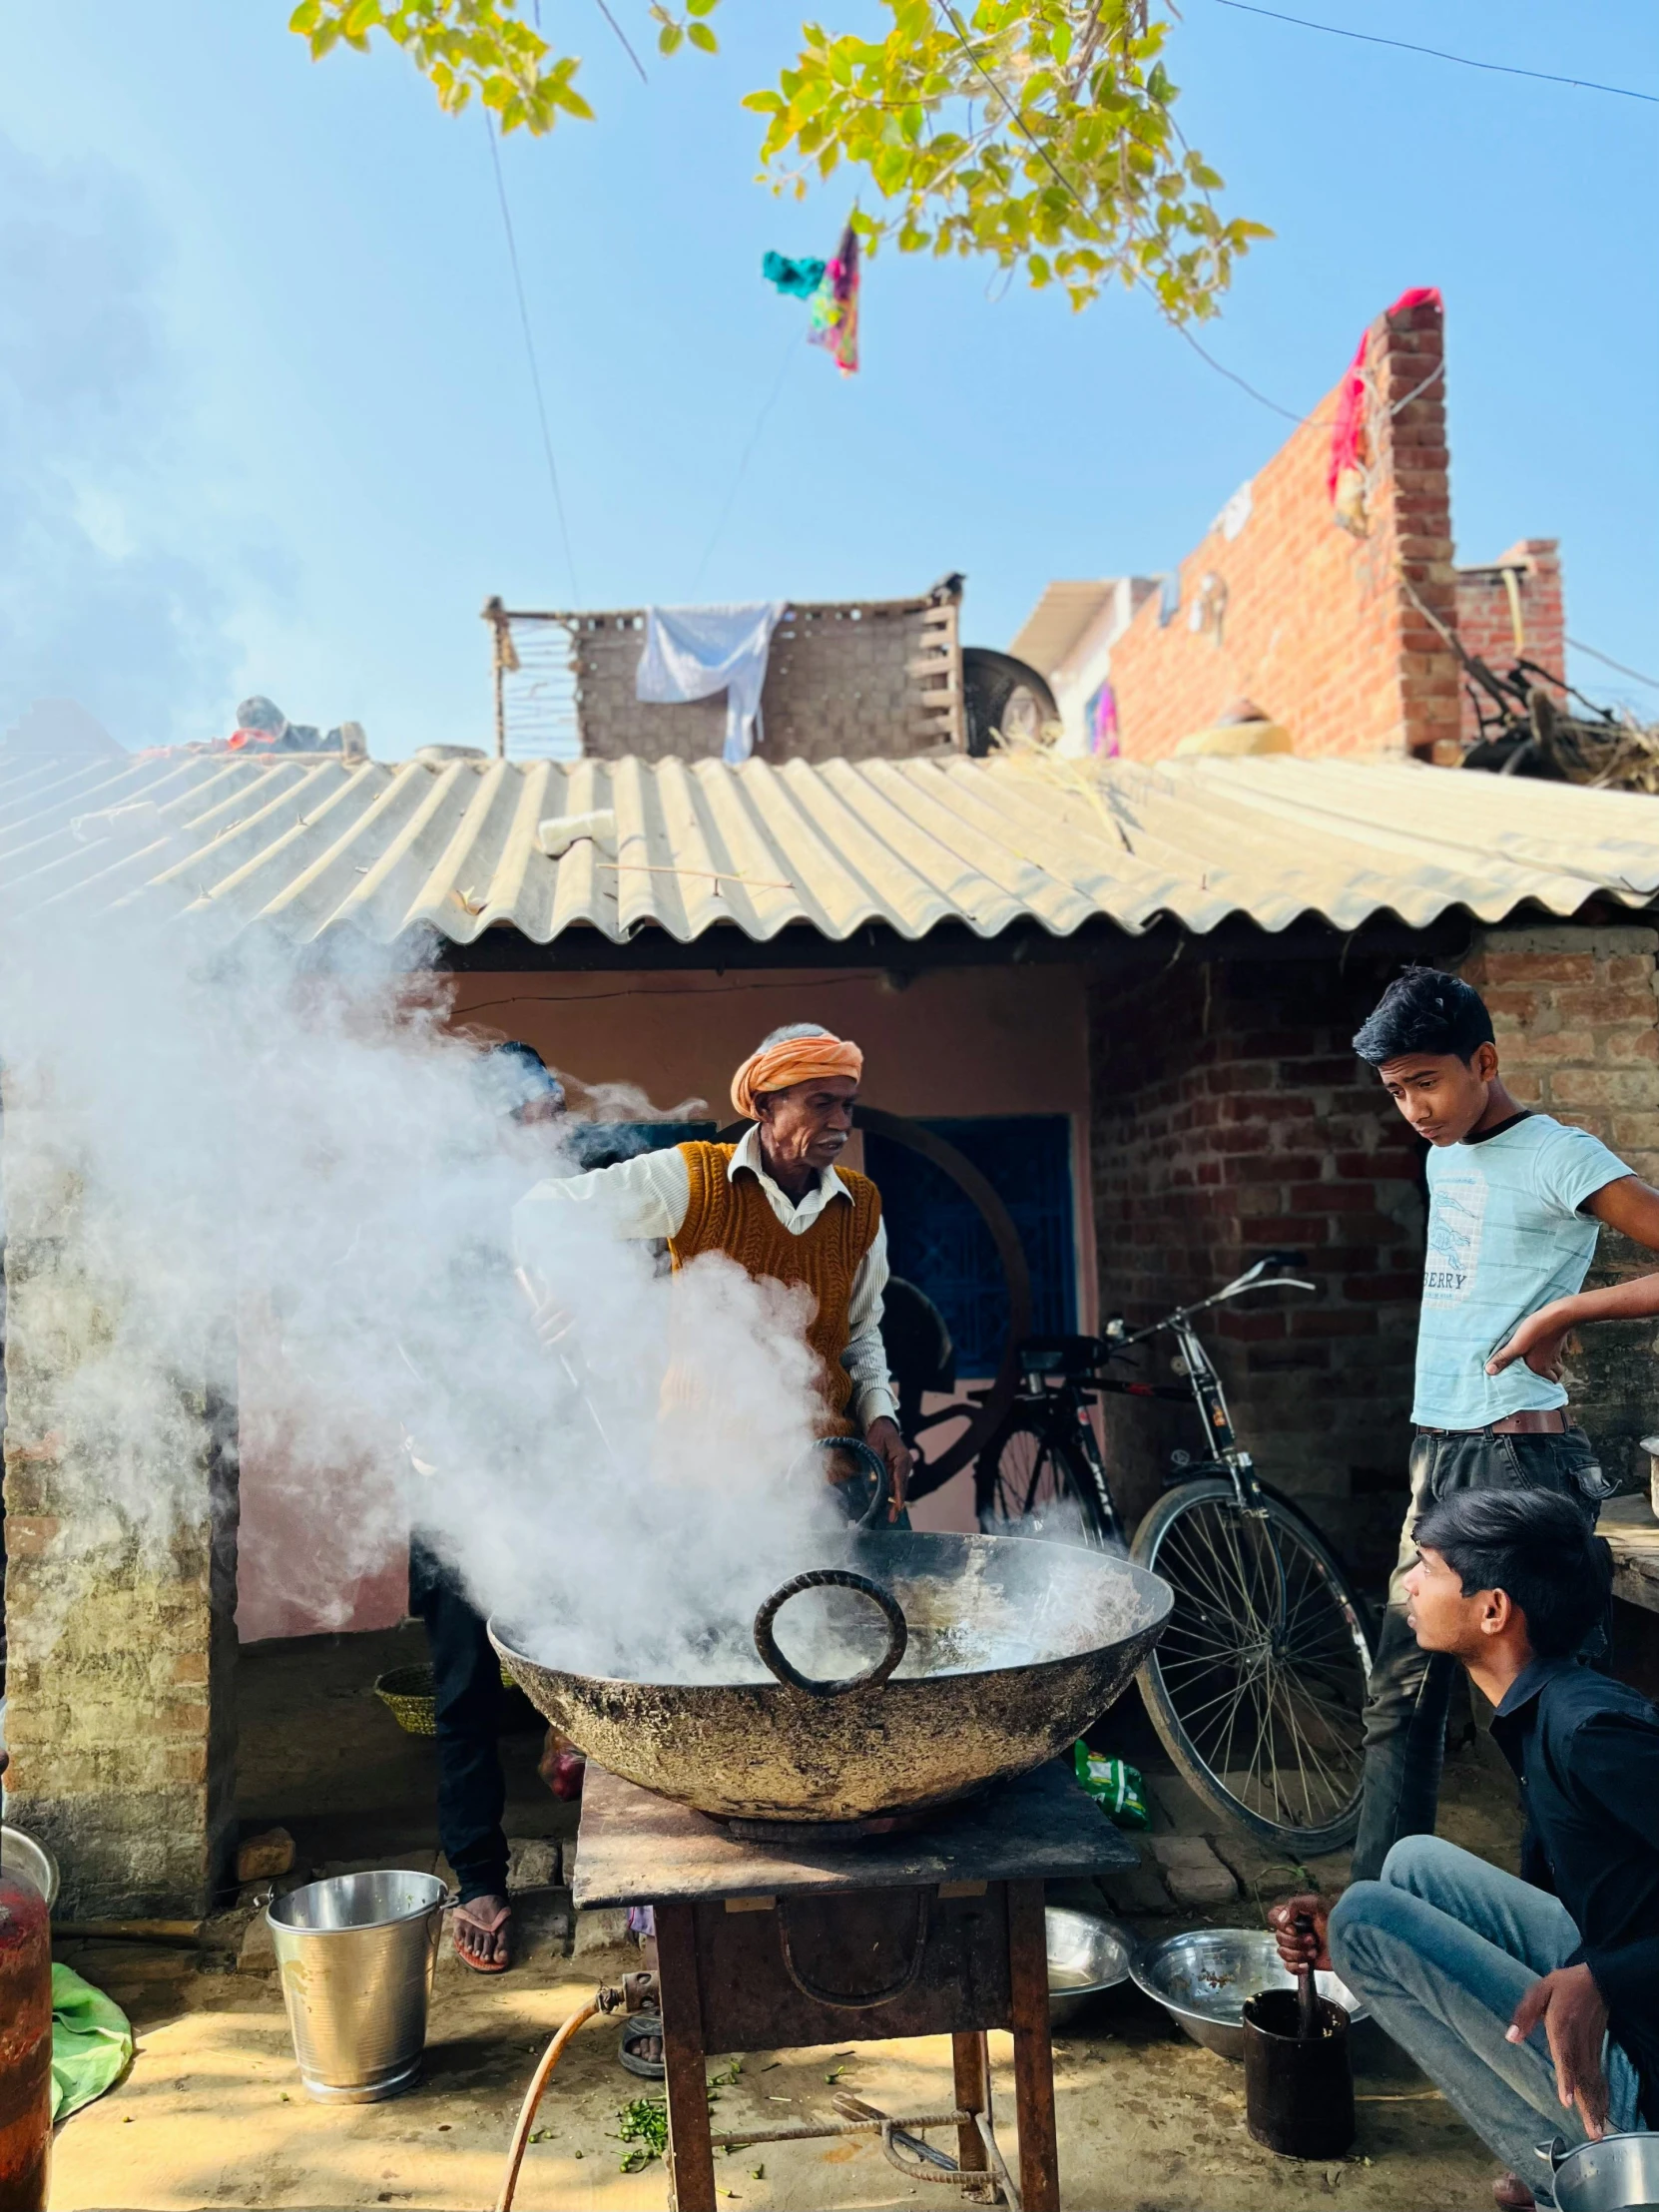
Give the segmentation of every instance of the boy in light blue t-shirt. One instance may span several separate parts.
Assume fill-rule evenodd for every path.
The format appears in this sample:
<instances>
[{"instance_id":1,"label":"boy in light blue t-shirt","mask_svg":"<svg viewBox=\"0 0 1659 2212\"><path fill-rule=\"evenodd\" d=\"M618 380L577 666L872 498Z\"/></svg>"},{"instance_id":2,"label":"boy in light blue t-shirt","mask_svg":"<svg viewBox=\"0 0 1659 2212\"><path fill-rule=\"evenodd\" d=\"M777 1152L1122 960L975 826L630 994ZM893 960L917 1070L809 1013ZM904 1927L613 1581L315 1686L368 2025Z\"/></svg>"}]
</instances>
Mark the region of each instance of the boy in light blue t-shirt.
<instances>
[{"instance_id":1,"label":"boy in light blue t-shirt","mask_svg":"<svg viewBox=\"0 0 1659 2212\"><path fill-rule=\"evenodd\" d=\"M1502 1083L1489 1013L1473 988L1439 971L1410 967L1396 979L1353 1042L1415 1131L1426 1139L1429 1216L1416 1362L1409 1505L1368 1699L1364 1806L1353 1866L1354 1880L1375 1880L1399 1836L1433 1832L1452 1668L1417 1647L1400 1585L1416 1554L1408 1532L1417 1516L1456 1488L1544 1486L1576 1500L1591 1523L1609 1490L1584 1431L1568 1422L1561 1352L1568 1333L1589 1321L1659 1315L1659 1275L1642 1276L1589 1294L1581 1290L1604 1223L1650 1249L1659 1250L1659 1195L1591 1133L1521 1107Z\"/></svg>"}]
</instances>

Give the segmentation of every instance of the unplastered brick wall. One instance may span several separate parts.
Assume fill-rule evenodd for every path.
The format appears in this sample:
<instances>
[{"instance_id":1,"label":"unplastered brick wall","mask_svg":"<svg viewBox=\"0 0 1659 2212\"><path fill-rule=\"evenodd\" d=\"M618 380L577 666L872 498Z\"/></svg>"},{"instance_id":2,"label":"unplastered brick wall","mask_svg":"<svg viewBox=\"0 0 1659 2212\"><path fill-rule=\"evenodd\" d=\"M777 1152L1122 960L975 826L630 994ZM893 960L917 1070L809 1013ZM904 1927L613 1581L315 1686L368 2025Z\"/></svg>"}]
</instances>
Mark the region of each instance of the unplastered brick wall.
<instances>
[{"instance_id":1,"label":"unplastered brick wall","mask_svg":"<svg viewBox=\"0 0 1659 2212\"><path fill-rule=\"evenodd\" d=\"M1368 336L1367 489L1363 534L1353 534L1337 521L1328 487L1337 391L1332 391L1226 510L1179 570L1179 605L1172 615L1154 594L1112 649L1110 673L1125 754L1144 759L1169 756L1182 738L1211 725L1242 696L1289 729L1301 754L1357 756L1429 752L1436 739L1456 737L1460 719L1455 656L1407 596L1401 574L1442 625L1455 623L1441 310L1423 303L1374 322Z\"/></svg>"},{"instance_id":2,"label":"unplastered brick wall","mask_svg":"<svg viewBox=\"0 0 1659 2212\"><path fill-rule=\"evenodd\" d=\"M1394 968L1370 960L1340 961L1192 961L1127 998L1103 984L1092 999L1092 1144L1103 1315L1120 1310L1139 1323L1218 1286L1267 1249L1302 1251L1317 1294L1273 1293L1221 1310L1204 1324L1205 1340L1218 1356L1237 1425L1265 1480L1294 1496L1358 1568L1377 1579L1390 1565L1405 1493L1408 1418L1422 1248L1421 1148L1352 1050L1351 1039ZM1115 1481L1136 1516L1153 1501L1171 1447L1201 1448L1196 1414L1118 1397L1105 1408ZM1167 1382L1168 1346L1155 1355Z\"/></svg>"},{"instance_id":3,"label":"unplastered brick wall","mask_svg":"<svg viewBox=\"0 0 1659 2212\"><path fill-rule=\"evenodd\" d=\"M762 698L759 755L768 761L900 758L962 747L963 703L957 596L943 589L914 600L789 605L772 637ZM645 613L524 618L543 623L557 619L569 630L578 735L584 757L697 760L722 757L727 717L727 693L675 704L641 704L634 687L645 640ZM516 692L509 681L508 721L518 712Z\"/></svg>"},{"instance_id":4,"label":"unplastered brick wall","mask_svg":"<svg viewBox=\"0 0 1659 2212\"><path fill-rule=\"evenodd\" d=\"M234 1841L235 1458L231 1423L204 1391L175 1377L162 1383L125 1350L107 1289L90 1266L72 1127L63 1116L8 1082L4 1105L6 1345L5 1447L8 1815L54 1851L63 1873L62 1915L71 1920L198 1917L208 1910ZM147 1444L128 1433L126 1406L145 1402Z\"/></svg>"},{"instance_id":5,"label":"unplastered brick wall","mask_svg":"<svg viewBox=\"0 0 1659 2212\"><path fill-rule=\"evenodd\" d=\"M1659 1037L1656 971L1659 931L1647 926L1570 924L1481 931L1457 972L1482 993L1492 1015L1503 1077L1519 1101L1595 1132L1644 1180L1659 1183ZM1637 1439L1659 1429L1659 1325L1651 1322L1598 1325L1569 1347L1568 1375L1575 1410L1596 1444L1608 1473L1631 1486L1646 1483L1647 1468ZM1653 1255L1604 1230L1591 1282L1609 1282L1659 1266Z\"/></svg>"},{"instance_id":6,"label":"unplastered brick wall","mask_svg":"<svg viewBox=\"0 0 1659 2212\"><path fill-rule=\"evenodd\" d=\"M1551 539L1523 539L1511 547L1489 566L1459 568L1455 574L1456 633L1464 649L1501 675L1523 658L1556 675L1565 664L1564 602L1558 542ZM1460 735L1471 743L1480 735L1472 697L1464 683ZM1559 686L1545 686L1560 698Z\"/></svg>"}]
</instances>

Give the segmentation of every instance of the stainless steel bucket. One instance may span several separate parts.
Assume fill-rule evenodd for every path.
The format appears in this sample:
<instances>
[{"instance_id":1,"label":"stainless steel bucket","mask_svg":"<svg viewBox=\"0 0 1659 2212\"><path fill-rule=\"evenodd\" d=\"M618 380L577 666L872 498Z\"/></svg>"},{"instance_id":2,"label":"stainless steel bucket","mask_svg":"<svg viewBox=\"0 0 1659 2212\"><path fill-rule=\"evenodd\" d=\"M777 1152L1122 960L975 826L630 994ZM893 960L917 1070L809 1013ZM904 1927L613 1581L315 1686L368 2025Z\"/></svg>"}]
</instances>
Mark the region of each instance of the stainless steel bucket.
<instances>
[{"instance_id":1,"label":"stainless steel bucket","mask_svg":"<svg viewBox=\"0 0 1659 2212\"><path fill-rule=\"evenodd\" d=\"M446 1893L436 1877L399 1870L389 1870L338 1877L311 1884L273 1902L268 1912L298 2068L307 2094L324 2102L367 2102L394 2096L418 2079Z\"/></svg>"}]
</instances>

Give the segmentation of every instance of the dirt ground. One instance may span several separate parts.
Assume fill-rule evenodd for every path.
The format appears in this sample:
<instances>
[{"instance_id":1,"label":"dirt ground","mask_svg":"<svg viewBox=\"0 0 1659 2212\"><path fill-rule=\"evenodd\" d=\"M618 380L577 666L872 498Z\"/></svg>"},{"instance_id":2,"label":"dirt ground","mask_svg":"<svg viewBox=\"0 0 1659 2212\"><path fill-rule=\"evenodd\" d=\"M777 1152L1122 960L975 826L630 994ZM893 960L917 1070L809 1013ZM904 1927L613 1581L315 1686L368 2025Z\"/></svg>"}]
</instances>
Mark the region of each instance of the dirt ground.
<instances>
[{"instance_id":1,"label":"dirt ground","mask_svg":"<svg viewBox=\"0 0 1659 2212\"><path fill-rule=\"evenodd\" d=\"M62 1942L59 1953L130 2007L139 2049L126 2082L59 2130L51 2201L55 2212L95 2208L473 2206L494 2203L505 2142L536 2055L554 2026L595 1986L639 1962L633 1951L596 1949L585 1926L571 1954L568 1891L551 1887L520 1899L521 1963L499 1980L469 1974L445 1949L434 1992L424 2081L384 2105L324 2108L305 2099L294 2068L278 1987L248 1911L220 1916L197 1942ZM1369 2026L1357 2039L1360 2138L1347 2160L1313 2166L1278 2158L1254 2145L1244 2129L1242 2069L1191 2044L1127 1983L1056 2036L1056 2090L1064 2202L1094 2212L1235 2212L1311 2206L1485 2208L1493 2164L1441 2098ZM252 1648L244 1657L241 1809L250 1830L282 1820L308 1869L436 1862L431 1744L402 1735L369 1692L374 1672L414 1655L406 1631ZM525 2212L571 2207L660 2208L668 2201L662 2164L623 2174L618 2109L645 2087L616 2064L617 2025L598 2021L583 2030L550 2087L518 2190ZM931 2038L748 2055L715 2107L721 2129L782 2124L828 2111L833 2084L891 2110L949 2103L948 2041ZM925 2193L890 2170L872 2139L740 2150L718 2161L722 2203L785 2208L906 2206ZM1515 1840L1512 1786L1483 1738L1449 1763L1442 1832L1511 1865ZM1297 1884L1297 1872L1211 1834L1242 1894L1200 1910L1176 1907L1149 1872L1131 1902L1162 1904L1131 1924L1151 1934L1199 1924L1259 1925L1261 1907ZM554 1803L534 1777L537 1737L526 1715L506 1744L510 1836L569 1845L577 1809ZM1131 1696L1108 1725L1121 1747L1149 1771L1156 1841L1214 1828L1166 1766ZM991 2036L1003 2150L1014 2147L1010 2042Z\"/></svg>"}]
</instances>

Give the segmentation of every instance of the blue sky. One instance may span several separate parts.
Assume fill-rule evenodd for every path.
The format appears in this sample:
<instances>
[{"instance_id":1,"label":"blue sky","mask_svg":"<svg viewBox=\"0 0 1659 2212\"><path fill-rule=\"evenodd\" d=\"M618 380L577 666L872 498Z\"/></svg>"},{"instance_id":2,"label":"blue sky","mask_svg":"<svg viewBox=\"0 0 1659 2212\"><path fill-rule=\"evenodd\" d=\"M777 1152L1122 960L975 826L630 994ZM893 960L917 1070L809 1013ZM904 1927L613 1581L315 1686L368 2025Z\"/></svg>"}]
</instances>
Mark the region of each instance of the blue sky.
<instances>
[{"instance_id":1,"label":"blue sky","mask_svg":"<svg viewBox=\"0 0 1659 2212\"><path fill-rule=\"evenodd\" d=\"M401 56L309 62L279 0L56 0L49 9L0 0L8 60L0 107L0 720L37 695L77 695L131 746L223 733L244 690L268 690L298 720L360 719L384 758L426 742L489 743L485 597L558 608L579 602L552 512L481 118L446 119ZM579 51L599 121L502 149L584 604L901 594L963 569L968 641L1004 645L1048 578L1161 570L1182 554L1288 427L1200 363L1141 298L1114 293L1081 316L975 267L882 255L866 274L863 372L846 382L799 339L803 311L760 280L762 252L828 253L849 202L842 181L800 206L754 184L757 123L737 102L788 58L797 12L768 0L722 0L719 58L653 56L641 0L615 0L649 58L642 86L588 0L547 0L548 18ZM1659 109L1328 38L1200 0L1185 0L1170 52L1184 130L1228 180L1227 205L1275 228L1246 263L1206 345L1287 407L1311 407L1341 372L1367 320L1408 283L1439 283L1447 298L1454 522L1460 559L1489 559L1520 535L1561 537L1571 634L1659 677L1659 437L1652 400L1659 336L1651 178ZM1649 0L1603 0L1569 15L1542 0L1304 0L1292 13L1659 93L1659 20ZM1659 696L1579 661L1578 680L1659 717ZM826 21L873 25L869 0L820 0Z\"/></svg>"}]
</instances>

